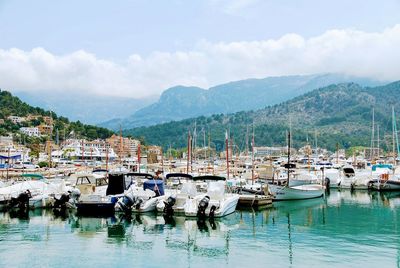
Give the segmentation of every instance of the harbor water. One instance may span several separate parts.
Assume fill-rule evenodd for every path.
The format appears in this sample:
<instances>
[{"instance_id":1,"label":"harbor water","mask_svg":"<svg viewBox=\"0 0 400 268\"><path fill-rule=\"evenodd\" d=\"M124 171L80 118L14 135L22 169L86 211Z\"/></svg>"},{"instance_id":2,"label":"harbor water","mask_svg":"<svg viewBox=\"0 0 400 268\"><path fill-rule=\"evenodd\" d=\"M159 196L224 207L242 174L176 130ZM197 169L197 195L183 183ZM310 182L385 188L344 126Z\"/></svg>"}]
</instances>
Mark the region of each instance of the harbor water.
<instances>
[{"instance_id":1,"label":"harbor water","mask_svg":"<svg viewBox=\"0 0 400 268\"><path fill-rule=\"evenodd\" d=\"M194 267L355 267L400 267L400 193L379 193L340 191L331 191L325 198L274 203L272 207L261 211L239 210L225 218L213 221L199 221L177 217L165 218L151 214L143 215L133 215L130 219L119 216L111 217L82 217L71 212L58 214L50 210L40 210L32 211L27 215L16 213L0 213L0 267Z\"/></svg>"}]
</instances>

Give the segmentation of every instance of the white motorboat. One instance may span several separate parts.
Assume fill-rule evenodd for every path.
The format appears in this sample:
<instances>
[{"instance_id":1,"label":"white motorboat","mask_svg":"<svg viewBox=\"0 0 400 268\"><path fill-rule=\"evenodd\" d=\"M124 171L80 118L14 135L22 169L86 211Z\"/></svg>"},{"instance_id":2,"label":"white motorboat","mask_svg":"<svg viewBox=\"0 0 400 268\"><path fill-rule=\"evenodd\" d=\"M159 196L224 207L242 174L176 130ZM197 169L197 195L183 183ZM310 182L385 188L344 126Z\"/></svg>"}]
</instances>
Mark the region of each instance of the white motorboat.
<instances>
[{"instance_id":1,"label":"white motorboat","mask_svg":"<svg viewBox=\"0 0 400 268\"><path fill-rule=\"evenodd\" d=\"M219 217L223 217L232 213L235 211L239 200L239 194L234 194L226 193L225 190L226 187L225 178L216 176L200 176L192 178L195 182L207 182L207 193L198 194L196 197L188 199L185 205L185 216L190 217L197 217L201 218L208 217L215 218Z\"/></svg>"},{"instance_id":2,"label":"white motorboat","mask_svg":"<svg viewBox=\"0 0 400 268\"><path fill-rule=\"evenodd\" d=\"M164 184L163 180L155 179L151 174L145 173L129 173L125 175L125 182L130 185L122 197L120 197L115 205L115 211L119 212L130 213L132 212L136 213L140 213L151 212L156 210L156 206L159 201L164 198Z\"/></svg>"},{"instance_id":3,"label":"white motorboat","mask_svg":"<svg viewBox=\"0 0 400 268\"><path fill-rule=\"evenodd\" d=\"M273 199L274 201L293 200L308 199L322 197L324 194L325 188L320 184L307 184L295 186L284 186L280 185L270 184L269 186L272 193L274 197Z\"/></svg>"},{"instance_id":4,"label":"white motorboat","mask_svg":"<svg viewBox=\"0 0 400 268\"><path fill-rule=\"evenodd\" d=\"M185 209L187 201L196 197L198 194L195 184L191 175L182 173L171 173L166 175L166 182L169 187L166 194L163 198L158 201L157 206L157 211L169 215L185 215Z\"/></svg>"},{"instance_id":5,"label":"white motorboat","mask_svg":"<svg viewBox=\"0 0 400 268\"><path fill-rule=\"evenodd\" d=\"M125 185L124 174L120 173L108 174L108 182L105 177L92 174L75 174L76 180L75 189L77 190L71 198L70 203L79 213L86 214L91 214L95 213L102 214L106 214L113 213L115 204L117 202L118 198L122 196L126 188Z\"/></svg>"},{"instance_id":6,"label":"white motorboat","mask_svg":"<svg viewBox=\"0 0 400 268\"><path fill-rule=\"evenodd\" d=\"M21 177L24 181L17 181L11 185L0 188L0 204L2 209L17 207L23 207L33 209L51 207L57 199L57 197L68 193L63 180L62 180L57 183L45 180L43 176L39 174L23 174Z\"/></svg>"}]
</instances>

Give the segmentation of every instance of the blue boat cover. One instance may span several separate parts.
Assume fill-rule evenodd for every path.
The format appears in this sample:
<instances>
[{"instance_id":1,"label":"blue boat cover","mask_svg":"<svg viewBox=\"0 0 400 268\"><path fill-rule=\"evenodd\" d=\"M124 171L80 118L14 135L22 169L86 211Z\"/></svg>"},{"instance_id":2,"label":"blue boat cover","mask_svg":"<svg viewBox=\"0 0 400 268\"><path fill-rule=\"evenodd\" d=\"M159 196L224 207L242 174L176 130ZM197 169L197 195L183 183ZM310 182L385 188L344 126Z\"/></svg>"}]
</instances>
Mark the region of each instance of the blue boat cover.
<instances>
[{"instance_id":1,"label":"blue boat cover","mask_svg":"<svg viewBox=\"0 0 400 268\"><path fill-rule=\"evenodd\" d=\"M154 191L156 194L156 196L164 195L164 184L163 180L148 180L143 183L143 188L144 190L148 189Z\"/></svg>"},{"instance_id":2,"label":"blue boat cover","mask_svg":"<svg viewBox=\"0 0 400 268\"><path fill-rule=\"evenodd\" d=\"M390 164L377 164L372 166L372 171L376 171L377 168L386 168L391 169L394 167Z\"/></svg>"}]
</instances>

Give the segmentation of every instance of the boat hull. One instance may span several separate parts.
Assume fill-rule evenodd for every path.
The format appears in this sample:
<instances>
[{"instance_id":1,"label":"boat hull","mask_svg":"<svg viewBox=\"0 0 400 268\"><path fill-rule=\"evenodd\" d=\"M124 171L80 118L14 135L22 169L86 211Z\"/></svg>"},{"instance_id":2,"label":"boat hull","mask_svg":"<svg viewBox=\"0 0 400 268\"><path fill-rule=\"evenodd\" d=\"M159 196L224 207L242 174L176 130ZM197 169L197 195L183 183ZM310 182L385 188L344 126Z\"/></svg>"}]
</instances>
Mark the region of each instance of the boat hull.
<instances>
[{"instance_id":1,"label":"boat hull","mask_svg":"<svg viewBox=\"0 0 400 268\"><path fill-rule=\"evenodd\" d=\"M297 200L317 198L322 197L324 194L324 189L322 186L318 185L303 185L295 187L289 187L273 185L270 185L270 188L274 196L273 200L276 201L293 200Z\"/></svg>"},{"instance_id":2,"label":"boat hull","mask_svg":"<svg viewBox=\"0 0 400 268\"><path fill-rule=\"evenodd\" d=\"M86 214L90 215L99 214L113 214L114 212L114 208L115 204L110 202L100 203L101 202L97 202L88 203L90 202L86 203L78 203L76 204L77 212L80 214Z\"/></svg>"},{"instance_id":3,"label":"boat hull","mask_svg":"<svg viewBox=\"0 0 400 268\"><path fill-rule=\"evenodd\" d=\"M262 207L272 205L272 197L270 196L262 195L242 194L241 194L239 198L238 205L240 207Z\"/></svg>"},{"instance_id":4,"label":"boat hull","mask_svg":"<svg viewBox=\"0 0 400 268\"><path fill-rule=\"evenodd\" d=\"M370 182L370 188L371 190L382 191L400 191L400 181L394 181L390 180L386 181L381 181L375 180Z\"/></svg>"}]
</instances>

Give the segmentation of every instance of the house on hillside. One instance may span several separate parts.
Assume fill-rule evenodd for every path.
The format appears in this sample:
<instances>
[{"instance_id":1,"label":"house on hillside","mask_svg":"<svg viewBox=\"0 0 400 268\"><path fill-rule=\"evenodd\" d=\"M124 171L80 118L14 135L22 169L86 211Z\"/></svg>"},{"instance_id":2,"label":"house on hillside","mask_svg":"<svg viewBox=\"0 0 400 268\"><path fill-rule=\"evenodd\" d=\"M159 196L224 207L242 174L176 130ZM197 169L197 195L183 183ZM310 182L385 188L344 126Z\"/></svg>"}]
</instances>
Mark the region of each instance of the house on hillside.
<instances>
[{"instance_id":1,"label":"house on hillside","mask_svg":"<svg viewBox=\"0 0 400 268\"><path fill-rule=\"evenodd\" d=\"M40 136L40 132L38 128L39 127L22 127L18 130L21 132L31 137L38 137Z\"/></svg>"},{"instance_id":2,"label":"house on hillside","mask_svg":"<svg viewBox=\"0 0 400 268\"><path fill-rule=\"evenodd\" d=\"M8 119L14 123L14 124L18 124L23 122L27 120L23 117L15 116L8 116L7 119Z\"/></svg>"}]
</instances>

